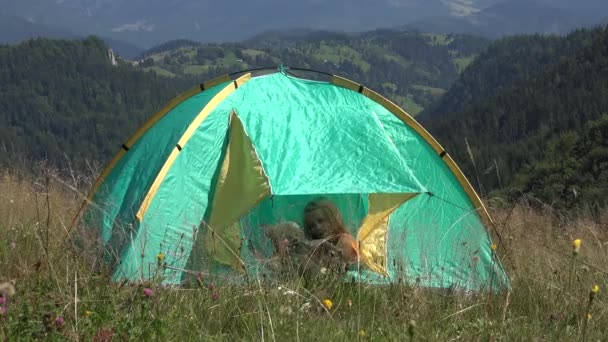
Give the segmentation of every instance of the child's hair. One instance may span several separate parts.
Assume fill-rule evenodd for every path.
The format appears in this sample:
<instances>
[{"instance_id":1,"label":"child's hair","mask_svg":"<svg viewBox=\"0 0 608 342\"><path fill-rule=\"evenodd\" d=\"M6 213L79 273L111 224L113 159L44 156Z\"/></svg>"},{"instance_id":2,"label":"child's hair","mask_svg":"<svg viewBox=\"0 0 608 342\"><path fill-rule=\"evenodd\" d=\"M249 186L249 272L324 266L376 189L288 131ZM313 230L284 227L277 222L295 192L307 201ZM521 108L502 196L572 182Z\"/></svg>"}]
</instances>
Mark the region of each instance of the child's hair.
<instances>
[{"instance_id":1,"label":"child's hair","mask_svg":"<svg viewBox=\"0 0 608 342\"><path fill-rule=\"evenodd\" d=\"M335 244L343 234L347 234L348 232L346 228L341 215L338 209L333 202L326 198L322 197L309 202L304 209L304 232L306 237L310 239L311 238L310 229L306 221L306 217L314 211L321 210L330 224L330 231L327 231L324 238Z\"/></svg>"}]
</instances>

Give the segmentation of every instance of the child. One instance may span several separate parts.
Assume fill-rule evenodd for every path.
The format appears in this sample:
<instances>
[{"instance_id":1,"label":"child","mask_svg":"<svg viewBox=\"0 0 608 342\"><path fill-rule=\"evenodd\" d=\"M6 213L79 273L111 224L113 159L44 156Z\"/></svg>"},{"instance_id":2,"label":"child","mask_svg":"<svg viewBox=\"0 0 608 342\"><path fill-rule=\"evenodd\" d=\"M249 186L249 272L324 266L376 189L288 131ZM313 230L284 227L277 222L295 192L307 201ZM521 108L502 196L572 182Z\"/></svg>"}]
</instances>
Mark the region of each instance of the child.
<instances>
[{"instance_id":1,"label":"child","mask_svg":"<svg viewBox=\"0 0 608 342\"><path fill-rule=\"evenodd\" d=\"M352 264L357 262L359 258L359 253L356 240L346 229L338 209L332 202L325 198L320 198L308 203L304 210L304 233L306 238L310 239L313 246L321 248L320 257L331 257L332 253L337 253L340 263L347 267Z\"/></svg>"}]
</instances>

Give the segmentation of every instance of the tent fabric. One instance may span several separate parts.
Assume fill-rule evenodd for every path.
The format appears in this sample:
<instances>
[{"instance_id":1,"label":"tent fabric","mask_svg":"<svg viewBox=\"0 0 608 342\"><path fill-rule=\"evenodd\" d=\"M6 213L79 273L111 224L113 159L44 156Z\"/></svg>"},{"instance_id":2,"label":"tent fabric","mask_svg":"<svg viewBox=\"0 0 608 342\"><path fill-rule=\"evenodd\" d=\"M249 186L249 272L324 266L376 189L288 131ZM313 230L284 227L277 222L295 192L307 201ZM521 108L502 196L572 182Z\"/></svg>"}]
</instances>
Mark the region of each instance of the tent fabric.
<instances>
[{"instance_id":1,"label":"tent fabric","mask_svg":"<svg viewBox=\"0 0 608 342\"><path fill-rule=\"evenodd\" d=\"M212 211L209 222L209 227L203 241L210 256L214 261L233 266L239 270L242 266L237 252L239 248L240 234L238 227L238 221L252 207L271 194L270 184L251 141L244 130L243 125L234 111L231 115L228 147L222 165L216 187L215 194L211 207Z\"/></svg>"},{"instance_id":2,"label":"tent fabric","mask_svg":"<svg viewBox=\"0 0 608 342\"><path fill-rule=\"evenodd\" d=\"M404 282L424 286L478 290L482 288L503 289L509 286L508 278L491 247L491 237L486 227L489 217L477 195L440 145L404 111L376 93L353 82L336 76L329 82L308 80L278 72L262 76L245 75L234 81L219 83L182 102L144 133L136 144L124 154L100 187L87 211L96 213L97 227L105 243L120 230L122 238L112 243L115 258L114 279L134 281L156 276L171 284L183 283L193 272L254 276L268 271L262 259L272 257L272 248L263 228L287 220L302 224L302 210L308 201L321 196L329 198L338 206L351 233L358 238L364 269L350 270L347 277L375 283ZM155 258L163 252L165 265L162 269Z\"/></svg>"},{"instance_id":3,"label":"tent fabric","mask_svg":"<svg viewBox=\"0 0 608 342\"><path fill-rule=\"evenodd\" d=\"M227 82L205 92L194 95L173 106L153 125L131 146L127 152L122 148L121 157L104 178L98 189L91 198L92 205L90 205L85 217L86 221L97 226L100 232L100 237L109 253L111 261L120 257L120 251L135 231L137 223L133 218L155 177L178 140L191 122L197 113L197 109L206 105Z\"/></svg>"}]
</instances>

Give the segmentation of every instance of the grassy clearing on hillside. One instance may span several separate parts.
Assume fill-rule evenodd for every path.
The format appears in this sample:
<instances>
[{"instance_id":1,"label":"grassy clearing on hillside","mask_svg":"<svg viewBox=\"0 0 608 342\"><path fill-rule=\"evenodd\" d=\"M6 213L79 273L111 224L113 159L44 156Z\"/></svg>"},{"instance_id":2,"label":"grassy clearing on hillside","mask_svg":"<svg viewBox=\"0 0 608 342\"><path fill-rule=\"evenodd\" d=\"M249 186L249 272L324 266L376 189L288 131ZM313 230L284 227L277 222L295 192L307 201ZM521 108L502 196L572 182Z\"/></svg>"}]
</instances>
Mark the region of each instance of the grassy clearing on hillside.
<instances>
[{"instance_id":1,"label":"grassy clearing on hillside","mask_svg":"<svg viewBox=\"0 0 608 342\"><path fill-rule=\"evenodd\" d=\"M433 96L438 97L443 95L446 91L447 90L439 88L420 85L412 85L413 88L416 88L427 92Z\"/></svg>"},{"instance_id":2,"label":"grassy clearing on hillside","mask_svg":"<svg viewBox=\"0 0 608 342\"><path fill-rule=\"evenodd\" d=\"M158 75L170 77L175 77L179 76L167 70L157 66L151 66L153 67L148 67L143 70L150 71L157 73Z\"/></svg>"},{"instance_id":3,"label":"grassy clearing on hillside","mask_svg":"<svg viewBox=\"0 0 608 342\"><path fill-rule=\"evenodd\" d=\"M348 60L352 63L358 65L364 72L368 72L370 68L370 64L362 58L361 53L348 46L341 45L339 46L333 46L322 43L319 47L318 51L314 52L314 56L317 60L324 61L328 61L334 63L340 63L343 59Z\"/></svg>"},{"instance_id":4,"label":"grassy clearing on hillside","mask_svg":"<svg viewBox=\"0 0 608 342\"><path fill-rule=\"evenodd\" d=\"M608 268L608 227L583 218L569 221L520 205L511 210L491 210L502 239L498 252L511 278L513 288L511 293L466 295L446 293L399 285L380 287L339 282L329 276L312 285L290 281L283 283L268 284L260 280L249 285L217 287L207 285L188 288L162 288L154 284L129 285L112 283L105 274L92 272L80 258L71 254L62 241L71 218L80 203L80 195L68 188L73 181L62 184L55 177L30 179L22 173L3 171L0 176L0 282L14 284L15 292L4 302L0 322L0 339L100 340L110 336L123 340L245 340L249 341L324 340L350 341L355 340L403 341L414 340L481 340L485 341L538 340L581 340L584 333L589 340L605 339L605 328L608 324L608 306L606 301L607 275L601 271ZM582 238L579 254L573 257L572 240ZM600 289L589 306L590 292L596 283ZM322 305L327 298L332 305Z\"/></svg>"},{"instance_id":5,"label":"grassy clearing on hillside","mask_svg":"<svg viewBox=\"0 0 608 342\"><path fill-rule=\"evenodd\" d=\"M459 74L460 73L465 70L467 66L473 62L474 58L475 57L463 57L459 58L454 58L454 60L453 60L458 69Z\"/></svg>"}]
</instances>

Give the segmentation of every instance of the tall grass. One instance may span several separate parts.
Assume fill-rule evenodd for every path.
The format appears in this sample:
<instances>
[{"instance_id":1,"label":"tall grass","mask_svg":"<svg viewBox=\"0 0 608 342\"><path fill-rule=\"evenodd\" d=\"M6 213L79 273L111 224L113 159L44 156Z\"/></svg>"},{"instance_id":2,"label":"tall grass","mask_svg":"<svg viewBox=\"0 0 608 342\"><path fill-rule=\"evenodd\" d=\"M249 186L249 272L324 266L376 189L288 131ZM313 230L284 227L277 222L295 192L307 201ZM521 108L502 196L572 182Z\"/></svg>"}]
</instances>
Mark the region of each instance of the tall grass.
<instances>
[{"instance_id":1,"label":"tall grass","mask_svg":"<svg viewBox=\"0 0 608 342\"><path fill-rule=\"evenodd\" d=\"M107 274L92 272L79 256L69 253L64 241L67 227L82 199L76 190L89 183L75 178L65 181L51 173L29 178L17 171L3 171L0 175L0 282L0 293L4 293L0 322L0 338L11 340L47 339L52 340L211 340L285 341L348 340L438 340L528 341L535 340L603 340L607 339L608 313L605 291L608 287L608 236L608 215L594 220L583 216L569 220L548 210L534 209L531 205L520 203L507 209L490 209L502 241L497 250L514 286L511 293L466 295L434 291L397 284L386 287L345 283L328 276L305 286L295 280L271 284L256 280L245 286L197 286L190 288L165 288L152 284L123 285L111 282ZM573 239L582 239L578 254L573 253ZM599 285L599 292L590 295L594 285ZM13 285L15 291L2 290Z\"/></svg>"}]
</instances>

